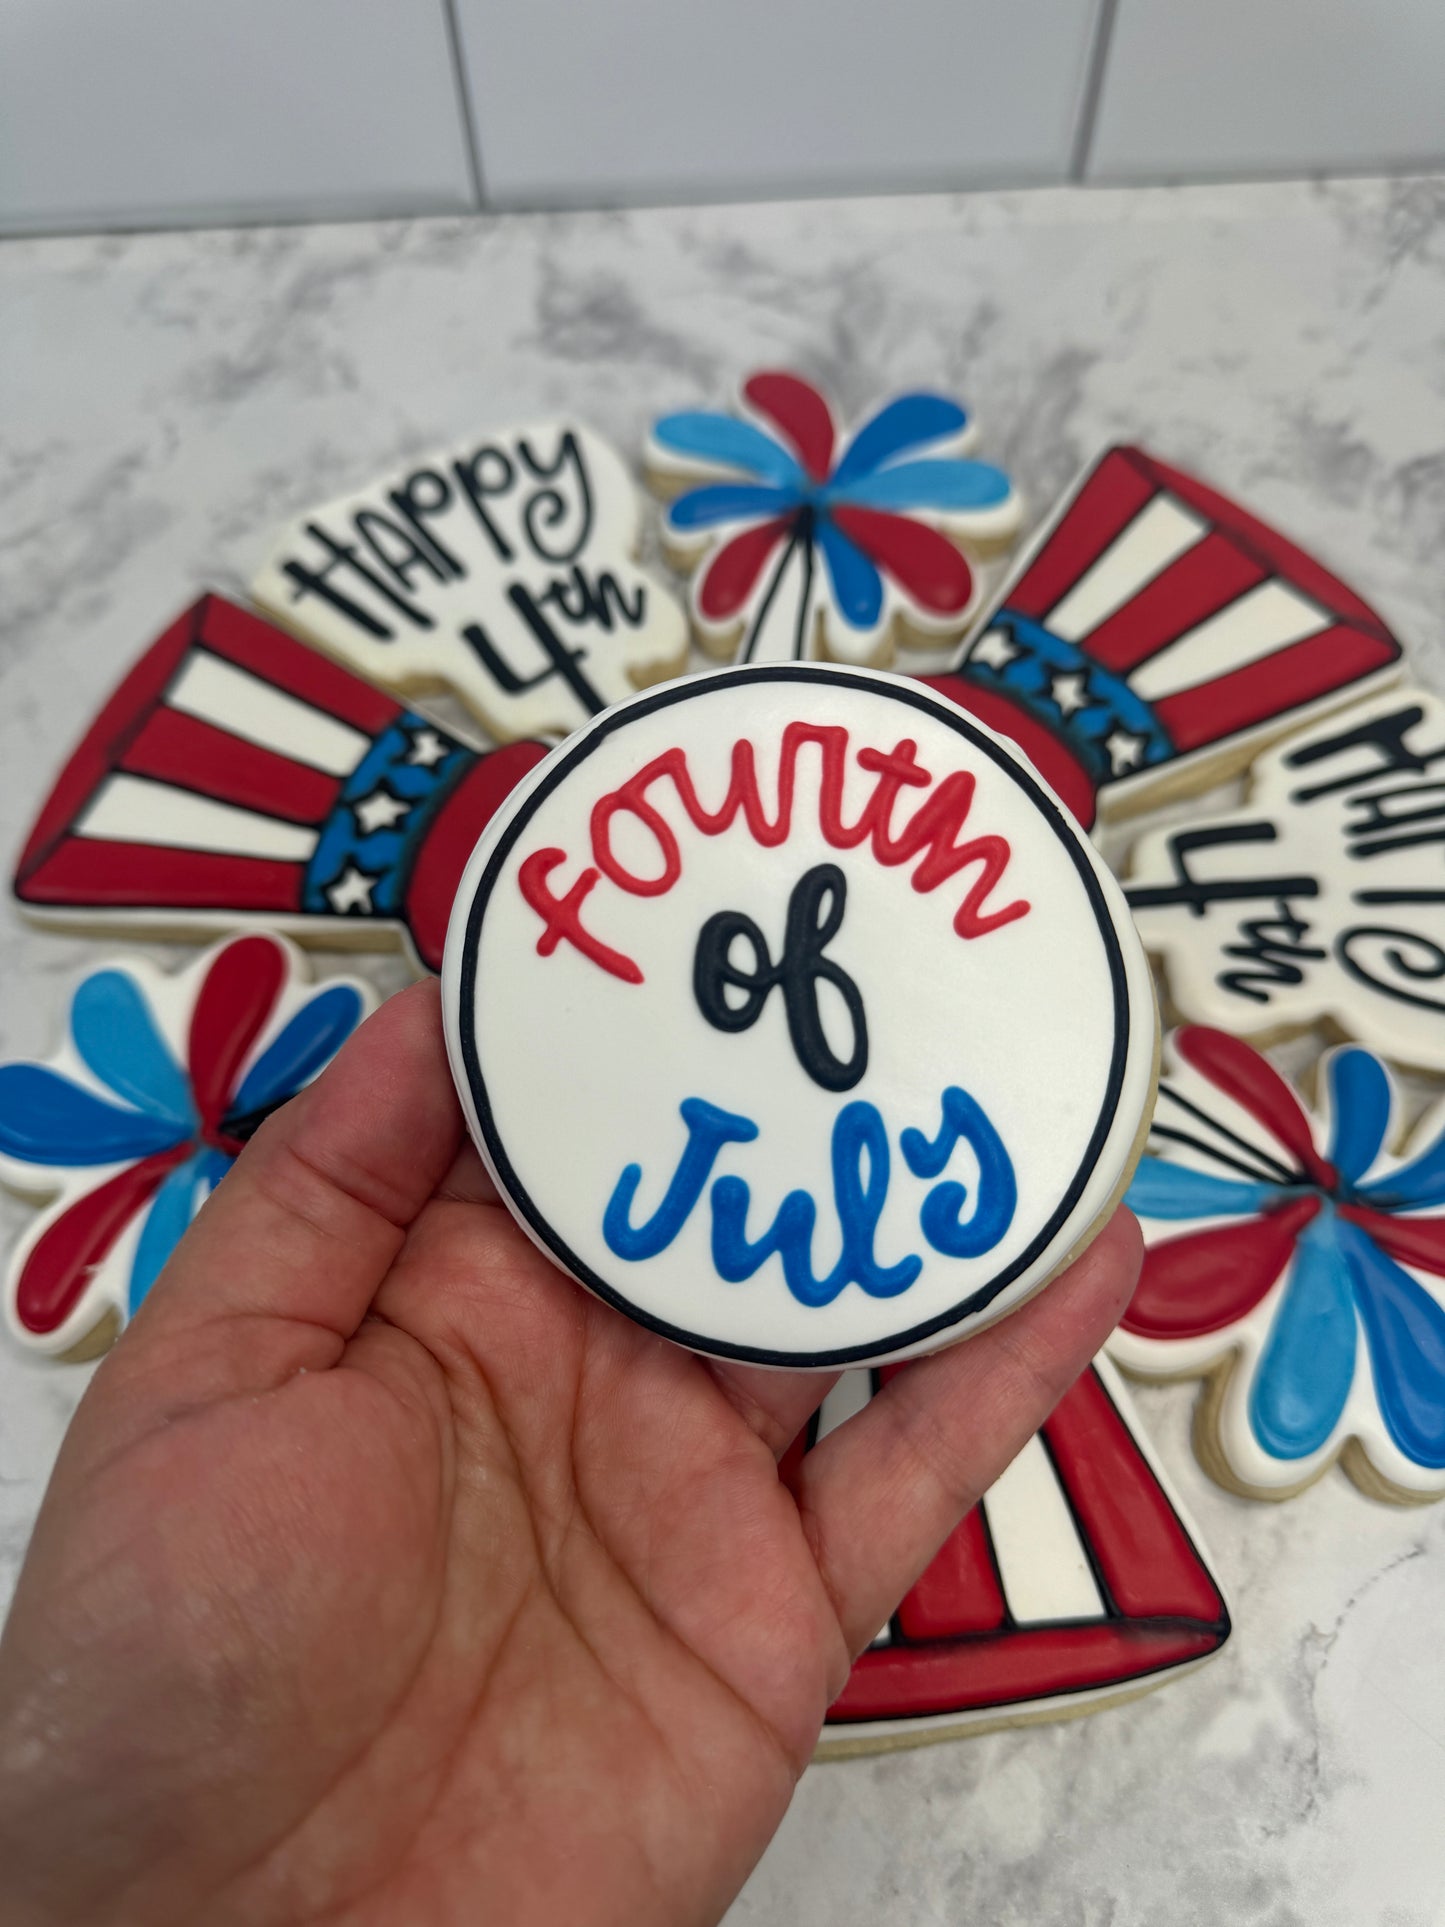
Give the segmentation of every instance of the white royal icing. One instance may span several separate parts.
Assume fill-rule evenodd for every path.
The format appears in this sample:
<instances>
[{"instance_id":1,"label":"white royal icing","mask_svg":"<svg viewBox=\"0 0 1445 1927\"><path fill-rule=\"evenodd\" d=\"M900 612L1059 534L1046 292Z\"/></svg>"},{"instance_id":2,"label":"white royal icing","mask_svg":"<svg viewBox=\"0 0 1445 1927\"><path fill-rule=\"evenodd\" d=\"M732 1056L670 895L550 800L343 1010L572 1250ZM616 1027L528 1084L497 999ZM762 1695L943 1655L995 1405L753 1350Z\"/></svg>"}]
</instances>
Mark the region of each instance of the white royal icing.
<instances>
[{"instance_id":1,"label":"white royal icing","mask_svg":"<svg viewBox=\"0 0 1445 1927\"><path fill-rule=\"evenodd\" d=\"M367 487L299 517L285 530L253 585L254 597L271 613L372 680L400 694L443 688L467 705L497 740L573 730L607 706L682 668L687 641L684 614L661 584L632 561L641 527L638 495L623 460L604 440L575 422L546 422L497 431L418 458Z\"/></svg>"},{"instance_id":2,"label":"white royal icing","mask_svg":"<svg viewBox=\"0 0 1445 1927\"><path fill-rule=\"evenodd\" d=\"M1136 1139L1152 1084L1153 1004L1147 964L1116 887L1083 837L1015 751L932 692L901 679L816 665L722 671L637 698L561 746L508 799L475 851L457 897L443 970L451 1064L482 1153L526 1229L573 1275L644 1321L701 1350L785 1364L863 1362L921 1352L999 1316L1044 1280L1109 1203Z\"/></svg>"},{"instance_id":3,"label":"white royal icing","mask_svg":"<svg viewBox=\"0 0 1445 1927\"><path fill-rule=\"evenodd\" d=\"M1255 765L1246 807L1149 833L1133 847L1127 890L1145 944L1163 958L1174 1003L1183 1017L1249 1035L1331 1019L1348 1034L1408 1063L1445 1071L1445 885L1439 860L1445 840L1445 701L1427 692L1403 688L1346 710L1264 754Z\"/></svg>"}]
</instances>

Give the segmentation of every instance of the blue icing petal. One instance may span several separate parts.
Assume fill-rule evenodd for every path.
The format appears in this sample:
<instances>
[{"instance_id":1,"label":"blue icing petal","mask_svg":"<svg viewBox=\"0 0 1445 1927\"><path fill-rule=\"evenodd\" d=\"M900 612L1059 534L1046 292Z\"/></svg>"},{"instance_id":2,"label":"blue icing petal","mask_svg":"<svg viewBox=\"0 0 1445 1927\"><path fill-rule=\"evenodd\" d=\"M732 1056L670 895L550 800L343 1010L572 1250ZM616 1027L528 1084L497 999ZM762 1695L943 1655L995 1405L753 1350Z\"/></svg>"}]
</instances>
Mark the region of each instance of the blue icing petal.
<instances>
[{"instance_id":1,"label":"blue icing petal","mask_svg":"<svg viewBox=\"0 0 1445 1927\"><path fill-rule=\"evenodd\" d=\"M1363 1176L1378 1156L1388 1129L1391 1106L1391 1084L1384 1065L1368 1050L1352 1047L1337 1052L1330 1060L1327 1073L1330 1097L1331 1139L1326 1155L1347 1181L1353 1183Z\"/></svg>"},{"instance_id":2,"label":"blue icing petal","mask_svg":"<svg viewBox=\"0 0 1445 1927\"><path fill-rule=\"evenodd\" d=\"M129 1311L133 1315L160 1273L191 1221L197 1207L197 1184L204 1154L189 1159L168 1174L151 1204L143 1225L132 1266L128 1290Z\"/></svg>"},{"instance_id":3,"label":"blue icing petal","mask_svg":"<svg viewBox=\"0 0 1445 1927\"><path fill-rule=\"evenodd\" d=\"M967 425L968 415L957 403L938 395L920 392L901 396L888 403L857 431L835 468L832 480L835 487L868 475L903 451L959 433Z\"/></svg>"},{"instance_id":4,"label":"blue icing petal","mask_svg":"<svg viewBox=\"0 0 1445 1927\"><path fill-rule=\"evenodd\" d=\"M1342 1226L1356 1274L1358 1303L1369 1346L1377 1400L1390 1437L1413 1463L1436 1470L1445 1466L1445 1311L1414 1277L1355 1226Z\"/></svg>"},{"instance_id":5,"label":"blue icing petal","mask_svg":"<svg viewBox=\"0 0 1445 1927\"><path fill-rule=\"evenodd\" d=\"M1124 1201L1140 1216L1160 1220L1183 1220L1260 1212L1280 1197L1280 1187L1217 1176L1147 1155L1141 1159Z\"/></svg>"},{"instance_id":6,"label":"blue icing petal","mask_svg":"<svg viewBox=\"0 0 1445 1927\"><path fill-rule=\"evenodd\" d=\"M228 1173L235 1161L229 1154L216 1148L207 1148L199 1153L196 1160L199 1185L207 1197Z\"/></svg>"},{"instance_id":7,"label":"blue icing petal","mask_svg":"<svg viewBox=\"0 0 1445 1927\"><path fill-rule=\"evenodd\" d=\"M319 991L289 1022L250 1068L230 1104L228 1117L246 1118L294 1094L332 1058L360 1021L363 1008L361 996L352 985L336 984Z\"/></svg>"},{"instance_id":8,"label":"blue icing petal","mask_svg":"<svg viewBox=\"0 0 1445 1927\"><path fill-rule=\"evenodd\" d=\"M824 515L820 515L814 524L816 541L825 556L836 602L845 621L854 629L867 630L876 626L881 613L883 593L880 573L871 560Z\"/></svg>"},{"instance_id":9,"label":"blue icing petal","mask_svg":"<svg viewBox=\"0 0 1445 1927\"><path fill-rule=\"evenodd\" d=\"M85 979L76 990L71 1012L71 1033L83 1062L101 1081L140 1110L171 1121L188 1132L196 1122L188 1079L158 1030L151 1009L132 977L120 970L104 970Z\"/></svg>"},{"instance_id":10,"label":"blue icing petal","mask_svg":"<svg viewBox=\"0 0 1445 1927\"><path fill-rule=\"evenodd\" d=\"M826 492L828 499L894 512L914 510L961 511L991 508L1007 500L1012 489L1006 473L991 465L966 459L936 459L900 463L869 474L840 486L833 483Z\"/></svg>"},{"instance_id":11,"label":"blue icing petal","mask_svg":"<svg viewBox=\"0 0 1445 1927\"><path fill-rule=\"evenodd\" d=\"M704 412L685 412L662 417L654 426L653 437L661 446L673 452L729 467L734 467L787 487L804 487L807 481L799 464L784 447L753 424L727 415Z\"/></svg>"},{"instance_id":12,"label":"blue icing petal","mask_svg":"<svg viewBox=\"0 0 1445 1927\"><path fill-rule=\"evenodd\" d=\"M1353 1380L1357 1345L1357 1326L1350 1268L1333 1214L1326 1209L1300 1235L1285 1287L1283 1300L1266 1344L1249 1401L1250 1426L1267 1452L1282 1460L1301 1459L1320 1449L1330 1437L1344 1407Z\"/></svg>"},{"instance_id":13,"label":"blue icing petal","mask_svg":"<svg viewBox=\"0 0 1445 1927\"><path fill-rule=\"evenodd\" d=\"M1386 1210L1437 1206L1445 1203L1445 1132L1418 1155L1376 1182L1358 1187L1358 1195Z\"/></svg>"},{"instance_id":14,"label":"blue icing petal","mask_svg":"<svg viewBox=\"0 0 1445 1927\"><path fill-rule=\"evenodd\" d=\"M750 484L717 484L694 489L677 498L668 508L666 520L671 528L682 531L710 527L720 523L748 519L770 519L795 511L801 504L801 494L795 490Z\"/></svg>"},{"instance_id":15,"label":"blue icing petal","mask_svg":"<svg viewBox=\"0 0 1445 1927\"><path fill-rule=\"evenodd\" d=\"M174 1146L188 1135L189 1126L173 1119L115 1106L45 1066L22 1063L0 1066L0 1151L22 1162L55 1167L89 1166L138 1159Z\"/></svg>"}]
</instances>

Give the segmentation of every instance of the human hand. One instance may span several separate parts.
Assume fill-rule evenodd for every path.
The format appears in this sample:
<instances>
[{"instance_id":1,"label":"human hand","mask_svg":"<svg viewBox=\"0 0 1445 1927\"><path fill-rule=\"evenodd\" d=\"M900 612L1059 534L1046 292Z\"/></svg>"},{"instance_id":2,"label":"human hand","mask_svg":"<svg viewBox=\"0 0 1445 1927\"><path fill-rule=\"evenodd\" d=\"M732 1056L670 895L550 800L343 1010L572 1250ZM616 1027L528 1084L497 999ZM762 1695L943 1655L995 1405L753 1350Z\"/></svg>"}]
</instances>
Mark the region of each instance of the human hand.
<instances>
[{"instance_id":1,"label":"human hand","mask_svg":"<svg viewBox=\"0 0 1445 1927\"><path fill-rule=\"evenodd\" d=\"M390 1000L318 1081L264 1126L205 1208L84 1398L61 1451L0 1646L0 1910L6 1923L405 1923L685 1923L717 1920L776 1829L847 1669L965 1511L1038 1427L1121 1314L1138 1269L1138 1231L1123 1212L1061 1281L974 1340L910 1366L781 1482L776 1463L833 1381L706 1362L648 1334L556 1272L502 1208L464 1134L443 1053L435 983Z\"/></svg>"}]
</instances>

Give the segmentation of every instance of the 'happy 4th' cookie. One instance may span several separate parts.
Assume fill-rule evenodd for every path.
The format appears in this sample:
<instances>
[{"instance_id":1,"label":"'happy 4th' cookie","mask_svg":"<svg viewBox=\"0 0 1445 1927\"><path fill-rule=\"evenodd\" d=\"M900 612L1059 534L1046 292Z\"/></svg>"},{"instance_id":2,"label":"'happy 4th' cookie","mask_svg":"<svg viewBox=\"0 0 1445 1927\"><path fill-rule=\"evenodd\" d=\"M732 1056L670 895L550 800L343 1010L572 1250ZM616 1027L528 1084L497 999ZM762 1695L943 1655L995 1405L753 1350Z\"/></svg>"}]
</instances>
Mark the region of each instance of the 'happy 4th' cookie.
<instances>
[{"instance_id":1,"label":"'happy 4th' cookie","mask_svg":"<svg viewBox=\"0 0 1445 1927\"><path fill-rule=\"evenodd\" d=\"M58 776L16 863L13 894L29 918L61 926L200 937L258 923L304 941L369 949L403 943L422 966L437 970L457 879L486 820L515 782L546 755L546 745L525 741L482 754L278 629L217 596L205 596L153 643L111 695Z\"/></svg>"},{"instance_id":2,"label":"'happy 4th' cookie","mask_svg":"<svg viewBox=\"0 0 1445 1927\"><path fill-rule=\"evenodd\" d=\"M53 1355L94 1356L136 1310L195 1214L262 1120L322 1070L375 1002L369 987L349 978L309 983L299 952L277 936L254 934L227 940L171 976L140 960L111 961L90 972L74 990L65 1045L46 1062L0 1065L0 1181L24 1194L52 1200L13 1254L6 1276L5 1317L12 1335L28 1349Z\"/></svg>"},{"instance_id":3,"label":"'happy 4th' cookie","mask_svg":"<svg viewBox=\"0 0 1445 1927\"><path fill-rule=\"evenodd\" d=\"M1348 709L1264 754L1253 768L1247 807L1149 833L1131 851L1127 895L1146 946L1164 959L1172 1001L1181 1017L1264 1038L1321 1021L1403 1062L1441 1072L1445 1062L1445 701L1424 691L1401 689Z\"/></svg>"},{"instance_id":4,"label":"'happy 4th' cookie","mask_svg":"<svg viewBox=\"0 0 1445 1927\"><path fill-rule=\"evenodd\" d=\"M916 391L890 399L850 435L841 438L826 397L796 374L767 371L743 382L735 414L697 411L669 415L656 422L644 458L649 481L666 502L663 543L676 567L691 574L690 615L698 643L714 657L748 663L826 658L859 665L890 666L898 644L934 645L961 635L978 600L978 580L969 558L993 553L1013 539L1021 522L1021 500L1001 469L967 457L977 435L966 411L948 397Z\"/></svg>"},{"instance_id":5,"label":"'happy 4th' cookie","mask_svg":"<svg viewBox=\"0 0 1445 1927\"><path fill-rule=\"evenodd\" d=\"M259 604L360 674L402 696L445 690L455 695L499 742L575 729L603 708L685 667L687 631L683 612L664 587L632 561L640 531L640 499L619 454L590 430L564 420L499 431L418 458L353 494L308 512L285 530L251 588Z\"/></svg>"},{"instance_id":6,"label":"'happy 4th' cookie","mask_svg":"<svg viewBox=\"0 0 1445 1927\"><path fill-rule=\"evenodd\" d=\"M1217 491L1135 447L1114 447L1093 464L1039 535L962 648L958 666L934 685L1019 745L1086 826L1098 812L1119 814L1227 778L1266 742L1397 675L1401 649L1377 614L1342 582L1267 524Z\"/></svg>"},{"instance_id":7,"label":"'happy 4th' cookie","mask_svg":"<svg viewBox=\"0 0 1445 1927\"><path fill-rule=\"evenodd\" d=\"M1398 1096L1387 1065L1358 1045L1332 1050L1320 1061L1318 1114L1307 1111L1283 1076L1246 1042L1212 1029L1190 1026L1168 1038L1150 1147L1127 1193L1148 1247L1138 1289L1108 1350L1126 1369L1148 1377L1208 1376L1211 1383L1197 1415L1196 1450L1212 1477L1249 1497L1288 1498L1338 1459L1365 1492L1395 1501L1420 1501L1445 1495L1445 1106L1422 1120L1397 1156Z\"/></svg>"},{"instance_id":8,"label":"'happy 4th' cookie","mask_svg":"<svg viewBox=\"0 0 1445 1927\"><path fill-rule=\"evenodd\" d=\"M1099 1225L1124 1184L1152 1095L1155 1025L1149 969L1118 890L1073 822L1010 748L916 683L819 664L735 670L678 683L624 705L560 747L509 797L471 858L448 935L443 992L452 1064L475 1137L505 1197L536 1241L585 1285L659 1331L701 1351L777 1364L823 1366L898 1357L933 1348L1002 1315L1047 1280Z\"/></svg>"}]
</instances>

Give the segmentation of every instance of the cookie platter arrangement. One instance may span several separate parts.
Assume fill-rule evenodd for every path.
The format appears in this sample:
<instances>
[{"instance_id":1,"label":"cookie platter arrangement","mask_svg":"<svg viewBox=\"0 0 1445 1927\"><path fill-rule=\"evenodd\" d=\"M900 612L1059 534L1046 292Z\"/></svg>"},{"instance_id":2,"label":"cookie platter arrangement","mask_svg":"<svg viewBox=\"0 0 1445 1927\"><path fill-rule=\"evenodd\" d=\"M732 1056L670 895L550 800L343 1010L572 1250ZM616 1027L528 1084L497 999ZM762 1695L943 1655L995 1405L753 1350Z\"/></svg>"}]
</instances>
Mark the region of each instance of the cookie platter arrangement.
<instances>
[{"instance_id":1,"label":"cookie platter arrangement","mask_svg":"<svg viewBox=\"0 0 1445 1927\"><path fill-rule=\"evenodd\" d=\"M1181 1678L1230 1638L1225 1575L1218 1572L1131 1407L1128 1378L1185 1381L1203 1472L1256 1505L1347 1475L1370 1503L1424 1503L1445 1494L1445 749L1445 701L1410 685L1401 645L1358 593L1224 492L1136 446L1105 449L1050 513L1034 516L951 397L903 393L850 426L796 373L753 373L730 406L664 415L625 453L573 419L481 432L296 517L260 563L248 605L206 594L143 649L60 766L11 871L15 906L36 925L184 945L174 969L105 949L74 985L46 1061L0 1065L0 1180L36 1205L4 1274L7 1342L62 1362L98 1357L124 1329L192 1218L266 1116L322 1071L376 1001L346 959L389 946L441 978L448 1050L470 1131L507 1205L552 1261L633 1318L704 1355L840 1373L792 1456L847 1421L908 1358L967 1337L1048 1285L1125 1198L1146 1238L1140 1285L1113 1340L946 1544L854 1667L819 1751L855 1754L1096 1709Z\"/></svg>"}]
</instances>

